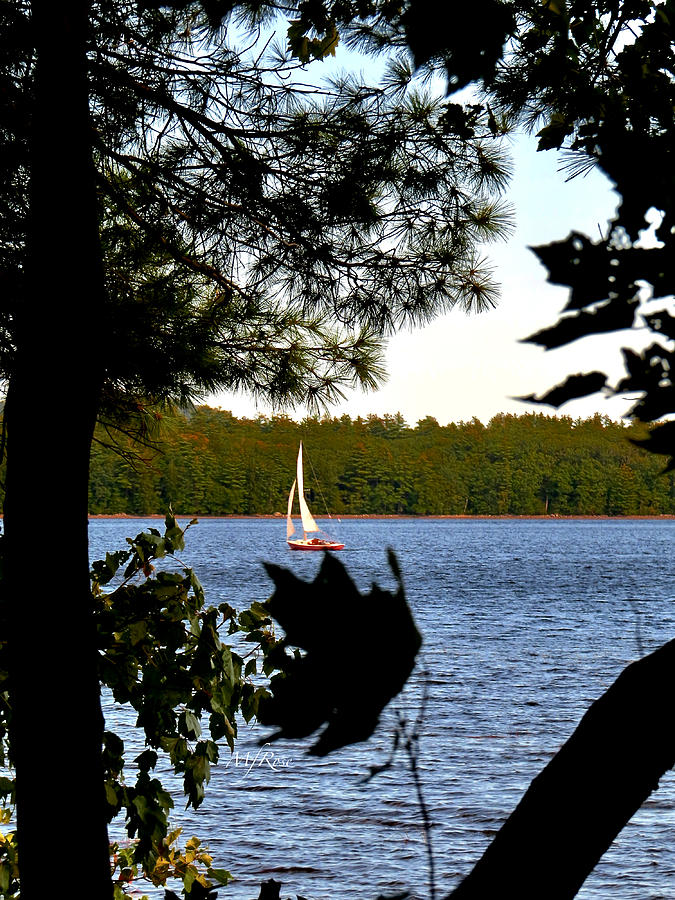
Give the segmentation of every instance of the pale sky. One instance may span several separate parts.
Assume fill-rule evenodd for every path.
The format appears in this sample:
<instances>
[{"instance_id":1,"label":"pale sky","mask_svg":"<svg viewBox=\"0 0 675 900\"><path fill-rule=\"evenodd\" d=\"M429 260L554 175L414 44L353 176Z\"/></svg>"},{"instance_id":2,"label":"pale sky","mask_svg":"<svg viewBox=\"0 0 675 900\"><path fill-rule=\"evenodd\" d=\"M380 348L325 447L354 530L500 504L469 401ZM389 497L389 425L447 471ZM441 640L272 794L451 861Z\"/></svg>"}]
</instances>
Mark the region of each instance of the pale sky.
<instances>
[{"instance_id":1,"label":"pale sky","mask_svg":"<svg viewBox=\"0 0 675 900\"><path fill-rule=\"evenodd\" d=\"M598 169L566 183L555 151L536 153L536 138L519 137L512 146L515 173L506 197L515 209L515 228L508 242L486 248L503 294L497 309L470 317L458 309L433 321L427 327L397 334L390 340L386 357L388 380L377 393L351 392L347 401L329 409L332 415L362 416L401 413L411 426L426 416L434 416L441 425L478 418L485 423L500 412L519 414L531 411L586 417L598 412L618 420L630 406L630 400L599 395L569 402L556 411L551 407L515 401L518 396L543 393L570 375L600 369L616 380L622 373L620 347L626 342L626 333L586 338L552 352L519 341L554 322L567 300L567 289L546 284L544 269L527 246L563 239L574 229L596 239L614 213L619 199L608 180ZM220 393L207 399L208 404L229 410L237 417L251 417L272 411L241 394ZM299 420L306 410L283 410ZM632 335L631 346L640 346L641 334Z\"/></svg>"}]
</instances>

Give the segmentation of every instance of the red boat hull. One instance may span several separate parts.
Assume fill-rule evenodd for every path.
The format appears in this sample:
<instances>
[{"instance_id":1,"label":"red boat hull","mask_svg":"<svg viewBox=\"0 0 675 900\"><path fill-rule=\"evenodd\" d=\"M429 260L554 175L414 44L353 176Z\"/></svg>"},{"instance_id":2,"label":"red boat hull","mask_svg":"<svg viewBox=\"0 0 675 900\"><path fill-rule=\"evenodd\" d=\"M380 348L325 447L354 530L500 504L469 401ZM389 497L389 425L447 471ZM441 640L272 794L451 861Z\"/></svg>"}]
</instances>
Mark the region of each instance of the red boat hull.
<instances>
[{"instance_id":1,"label":"red boat hull","mask_svg":"<svg viewBox=\"0 0 675 900\"><path fill-rule=\"evenodd\" d=\"M287 540L288 545L291 550L310 551L335 551L344 549L345 544L337 542L324 540L315 538L304 540Z\"/></svg>"}]
</instances>

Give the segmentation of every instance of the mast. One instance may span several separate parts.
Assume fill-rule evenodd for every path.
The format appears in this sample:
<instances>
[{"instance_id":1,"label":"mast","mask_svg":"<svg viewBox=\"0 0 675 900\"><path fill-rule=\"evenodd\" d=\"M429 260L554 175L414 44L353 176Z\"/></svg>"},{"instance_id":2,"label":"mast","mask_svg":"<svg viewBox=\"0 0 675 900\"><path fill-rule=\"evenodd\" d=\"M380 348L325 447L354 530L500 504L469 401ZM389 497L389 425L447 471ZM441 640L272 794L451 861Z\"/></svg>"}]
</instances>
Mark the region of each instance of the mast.
<instances>
[{"instance_id":1,"label":"mast","mask_svg":"<svg viewBox=\"0 0 675 900\"><path fill-rule=\"evenodd\" d=\"M298 454L296 471L299 500L304 536L309 532L317 532L320 530L311 513L304 497L304 486L302 450L302 442L300 443Z\"/></svg>"}]
</instances>

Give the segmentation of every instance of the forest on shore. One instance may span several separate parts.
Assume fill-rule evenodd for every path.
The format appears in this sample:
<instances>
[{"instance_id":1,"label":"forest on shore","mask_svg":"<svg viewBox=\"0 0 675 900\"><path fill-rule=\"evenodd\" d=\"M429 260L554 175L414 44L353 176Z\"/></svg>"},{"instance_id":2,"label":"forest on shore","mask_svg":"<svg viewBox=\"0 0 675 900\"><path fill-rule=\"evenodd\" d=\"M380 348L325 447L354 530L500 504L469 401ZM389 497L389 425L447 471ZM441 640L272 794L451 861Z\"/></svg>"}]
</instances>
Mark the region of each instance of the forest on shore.
<instances>
[{"instance_id":1,"label":"forest on shore","mask_svg":"<svg viewBox=\"0 0 675 900\"><path fill-rule=\"evenodd\" d=\"M300 439L305 445L305 493L315 514L486 515L601 515L614 516L675 514L675 476L664 472L665 460L632 444L630 438L644 438L646 428L618 423L600 415L584 420L538 414L496 416L486 425L477 420L442 426L430 416L410 427L400 415L360 418L308 418L299 423L285 416L239 419L223 410L203 406L161 418L156 451L135 448L142 458L134 459L132 442L122 444L123 454L110 448L110 437L101 431L93 448L90 483L90 514L145 515L164 512L171 506L177 515L245 515L285 513Z\"/></svg>"}]
</instances>

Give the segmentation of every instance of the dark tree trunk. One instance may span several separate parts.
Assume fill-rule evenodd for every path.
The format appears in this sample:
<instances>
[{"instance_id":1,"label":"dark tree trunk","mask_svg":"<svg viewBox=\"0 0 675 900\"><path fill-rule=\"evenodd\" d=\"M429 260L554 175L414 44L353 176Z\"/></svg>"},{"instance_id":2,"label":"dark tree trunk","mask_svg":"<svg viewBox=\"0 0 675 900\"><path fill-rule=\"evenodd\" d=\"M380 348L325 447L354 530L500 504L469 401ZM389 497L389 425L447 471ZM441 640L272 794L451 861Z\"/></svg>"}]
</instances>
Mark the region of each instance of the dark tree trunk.
<instances>
[{"instance_id":1,"label":"dark tree trunk","mask_svg":"<svg viewBox=\"0 0 675 900\"><path fill-rule=\"evenodd\" d=\"M456 900L468 900L512 896L525 900L561 900L574 897L610 844L658 785L660 777L675 764L675 731L671 722L673 674L675 670L675 640L650 655L628 666L606 693L591 706L570 738L534 781L473 870L449 896Z\"/></svg>"},{"instance_id":2,"label":"dark tree trunk","mask_svg":"<svg viewBox=\"0 0 675 900\"><path fill-rule=\"evenodd\" d=\"M45 855L56 834L74 854L70 874L86 897L112 897L101 758L102 720L88 573L87 504L89 454L101 380L100 326L104 294L91 148L85 52L89 4L83 0L33 0L32 13L36 66L31 145L31 193L27 295L18 325L16 371L11 381L6 405L7 463L5 514L7 569L4 603L8 631L13 754L16 769L19 855L22 900L49 897L59 879L58 862Z\"/></svg>"}]
</instances>

